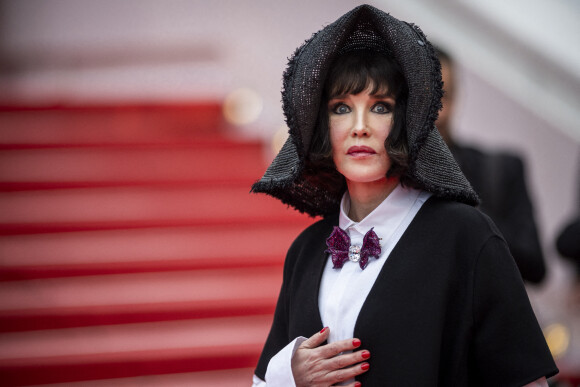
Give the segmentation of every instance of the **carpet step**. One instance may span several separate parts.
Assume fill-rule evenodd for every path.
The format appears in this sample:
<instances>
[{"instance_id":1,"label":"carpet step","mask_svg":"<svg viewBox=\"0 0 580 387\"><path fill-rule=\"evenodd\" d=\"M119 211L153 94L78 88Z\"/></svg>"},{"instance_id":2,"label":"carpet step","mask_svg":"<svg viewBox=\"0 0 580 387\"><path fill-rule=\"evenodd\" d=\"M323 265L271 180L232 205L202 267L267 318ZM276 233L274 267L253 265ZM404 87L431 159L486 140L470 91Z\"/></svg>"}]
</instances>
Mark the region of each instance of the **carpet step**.
<instances>
[{"instance_id":1,"label":"carpet step","mask_svg":"<svg viewBox=\"0 0 580 387\"><path fill-rule=\"evenodd\" d=\"M175 374L143 376L130 378L124 378L64 383L41 385L44 387L109 387L113 386L118 387L215 387L250 387L254 369L253 368L245 368L225 370Z\"/></svg>"},{"instance_id":2,"label":"carpet step","mask_svg":"<svg viewBox=\"0 0 580 387\"><path fill-rule=\"evenodd\" d=\"M255 367L271 323L271 315L133 324L98 326L29 332L5 333L0 335L0 379L6 385L15 386L143 376Z\"/></svg>"},{"instance_id":3,"label":"carpet step","mask_svg":"<svg viewBox=\"0 0 580 387\"><path fill-rule=\"evenodd\" d=\"M0 107L0 145L53 144L73 143L84 144L144 141L160 143L160 142L180 140L191 141L196 140L201 136L214 136L225 131L220 102L207 101L179 104L119 105L21 107Z\"/></svg>"},{"instance_id":4,"label":"carpet step","mask_svg":"<svg viewBox=\"0 0 580 387\"><path fill-rule=\"evenodd\" d=\"M265 195L249 194L249 187L210 187L127 187L48 190L0 193L0 234L13 234L72 231L183 226L199 226L232 224L249 226L253 224L292 223L304 223L308 217L296 211L288 209L277 200Z\"/></svg>"},{"instance_id":5,"label":"carpet step","mask_svg":"<svg viewBox=\"0 0 580 387\"><path fill-rule=\"evenodd\" d=\"M41 385L82 386L250 386L252 373L269 330L281 281L285 252L300 231L315 220L288 208L270 196L249 194L250 186L265 172L269 158L260 142L242 141L224 123L219 102L166 105L51 107L20 108L0 105L0 385L21 386Z\"/></svg>"},{"instance_id":6,"label":"carpet step","mask_svg":"<svg viewBox=\"0 0 580 387\"><path fill-rule=\"evenodd\" d=\"M282 265L278 267L184 271L75 277L5 282L0 283L0 331L16 331L63 328L67 327L197 318L273 313L282 278Z\"/></svg>"},{"instance_id":7,"label":"carpet step","mask_svg":"<svg viewBox=\"0 0 580 387\"><path fill-rule=\"evenodd\" d=\"M248 227L230 226L232 225L152 229L114 230L66 233L55 233L0 236L0 281L47 278L69 276L175 271L180 270L199 270L216 268L269 267L282 265L287 250L292 242L301 231L312 219L307 218L304 223L255 225Z\"/></svg>"},{"instance_id":8,"label":"carpet step","mask_svg":"<svg viewBox=\"0 0 580 387\"><path fill-rule=\"evenodd\" d=\"M154 144L112 145L96 147L70 147L0 150L0 190L60 188L94 186L161 184L176 183L205 183L218 182L230 184L235 183L249 185L261 177L267 167L261 144L255 143L238 143L218 140L207 143L162 145Z\"/></svg>"}]
</instances>

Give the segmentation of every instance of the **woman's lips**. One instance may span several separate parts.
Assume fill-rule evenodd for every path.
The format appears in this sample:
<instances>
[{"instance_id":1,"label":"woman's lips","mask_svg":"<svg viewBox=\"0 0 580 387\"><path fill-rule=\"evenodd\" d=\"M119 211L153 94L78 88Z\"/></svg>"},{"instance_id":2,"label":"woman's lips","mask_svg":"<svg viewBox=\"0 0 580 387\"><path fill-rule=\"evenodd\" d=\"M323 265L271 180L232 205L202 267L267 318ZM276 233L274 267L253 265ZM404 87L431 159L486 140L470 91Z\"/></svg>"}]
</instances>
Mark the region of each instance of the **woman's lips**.
<instances>
[{"instance_id":1,"label":"woman's lips","mask_svg":"<svg viewBox=\"0 0 580 387\"><path fill-rule=\"evenodd\" d=\"M358 157L371 155L376 153L373 149L367 146L353 146L348 149L347 153L348 155Z\"/></svg>"}]
</instances>

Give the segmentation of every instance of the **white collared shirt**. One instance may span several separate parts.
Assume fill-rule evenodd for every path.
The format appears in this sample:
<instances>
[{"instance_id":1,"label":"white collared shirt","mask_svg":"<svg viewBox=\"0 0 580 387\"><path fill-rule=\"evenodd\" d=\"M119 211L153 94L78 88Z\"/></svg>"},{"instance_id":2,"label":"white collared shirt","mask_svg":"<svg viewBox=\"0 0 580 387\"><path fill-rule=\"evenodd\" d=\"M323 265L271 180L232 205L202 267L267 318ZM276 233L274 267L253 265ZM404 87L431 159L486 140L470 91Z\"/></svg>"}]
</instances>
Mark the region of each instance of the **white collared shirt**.
<instances>
[{"instance_id":1,"label":"white collared shirt","mask_svg":"<svg viewBox=\"0 0 580 387\"><path fill-rule=\"evenodd\" d=\"M332 259L328 259L322 277L319 294L319 307L323 325L330 327L329 343L354 337L354 327L362 306L375 282L378 275L394 247L422 205L430 197L429 193L403 187L399 184L388 197L374 210L358 223L351 220L347 215L350 208L350 199L347 192L342 198L339 220L339 227L347 232L351 239L351 245L357 245L362 246L364 235L372 228L380 239L381 253L378 259L370 258L367 267L362 271L358 262L346 261L341 269L333 269Z\"/></svg>"},{"instance_id":2,"label":"white collared shirt","mask_svg":"<svg viewBox=\"0 0 580 387\"><path fill-rule=\"evenodd\" d=\"M352 244L361 245L365 234L372 228L380 239L381 253L378 259L371 257L365 270L361 269L359 263L346 261L341 269L334 269L332 261L329 255L322 277L319 294L319 308L323 325L330 328L329 343L353 337L355 324L363 304L367 297L389 255L421 207L432 194L398 185L381 204L360 222L354 222L347 216L350 209L350 198L347 191L341 200L339 220L339 226L349 234ZM270 360L266 375L267 384L254 375L254 387L295 386L291 368L291 359L296 349L307 338L299 337L290 343Z\"/></svg>"}]
</instances>

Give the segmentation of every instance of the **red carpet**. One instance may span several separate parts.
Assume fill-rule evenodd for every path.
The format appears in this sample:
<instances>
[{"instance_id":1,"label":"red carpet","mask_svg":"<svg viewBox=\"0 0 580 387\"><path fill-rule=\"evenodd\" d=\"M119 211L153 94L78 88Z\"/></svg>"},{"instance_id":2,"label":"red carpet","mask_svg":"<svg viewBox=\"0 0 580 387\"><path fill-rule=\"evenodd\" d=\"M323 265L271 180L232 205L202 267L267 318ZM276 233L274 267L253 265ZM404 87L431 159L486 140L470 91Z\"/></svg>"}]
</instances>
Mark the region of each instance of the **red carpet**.
<instances>
[{"instance_id":1,"label":"red carpet","mask_svg":"<svg viewBox=\"0 0 580 387\"><path fill-rule=\"evenodd\" d=\"M266 196L249 194L251 183L262 175L266 166L261 143L234 140L222 121L218 103L164 106L48 107L42 108L0 107L0 378L4 387L63 383L68 386L247 386L269 328L279 287L285 251L298 232L313 220Z\"/></svg>"}]
</instances>

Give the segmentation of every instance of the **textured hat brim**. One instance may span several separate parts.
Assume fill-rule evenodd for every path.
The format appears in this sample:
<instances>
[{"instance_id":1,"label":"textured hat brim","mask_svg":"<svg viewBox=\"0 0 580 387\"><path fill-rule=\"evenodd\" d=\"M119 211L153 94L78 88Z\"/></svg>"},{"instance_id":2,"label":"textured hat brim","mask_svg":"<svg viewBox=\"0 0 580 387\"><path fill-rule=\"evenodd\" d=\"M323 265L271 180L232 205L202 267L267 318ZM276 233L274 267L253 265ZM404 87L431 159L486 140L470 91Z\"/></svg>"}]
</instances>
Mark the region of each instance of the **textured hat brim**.
<instances>
[{"instance_id":1,"label":"textured hat brim","mask_svg":"<svg viewBox=\"0 0 580 387\"><path fill-rule=\"evenodd\" d=\"M312 136L316 128L324 84L330 67L343 50L361 47L376 50L377 45L386 47L400 65L409 90L407 103L406 124L409 153L409 169L406 176L418 186L439 196L471 204L478 203L477 196L464 176L434 125L441 105L442 87L440 64L431 45L418 27L399 20L369 5L362 5L347 13L315 34L295 51L284 74L282 100L290 137L263 177L252 186L252 191L267 193L304 212L314 215L325 215L337 209L345 186L319 188L305 178L303 172Z\"/></svg>"},{"instance_id":2,"label":"textured hat brim","mask_svg":"<svg viewBox=\"0 0 580 387\"><path fill-rule=\"evenodd\" d=\"M466 203L472 205L476 205L480 202L478 196L472 188L469 182L465 177L449 149L440 135L437 129L433 129L428 135L420 149L413 171L415 179L421 181L424 189L438 196ZM453 175L452 179L448 178Z\"/></svg>"},{"instance_id":3,"label":"textured hat brim","mask_svg":"<svg viewBox=\"0 0 580 387\"><path fill-rule=\"evenodd\" d=\"M340 186L333 190L324 189L314 184L308 179L305 178L296 145L291 137L289 137L261 179L253 185L251 191L255 193L265 193L270 195L295 208L301 212L314 216L320 215L325 216L336 211L339 205L344 188Z\"/></svg>"}]
</instances>

